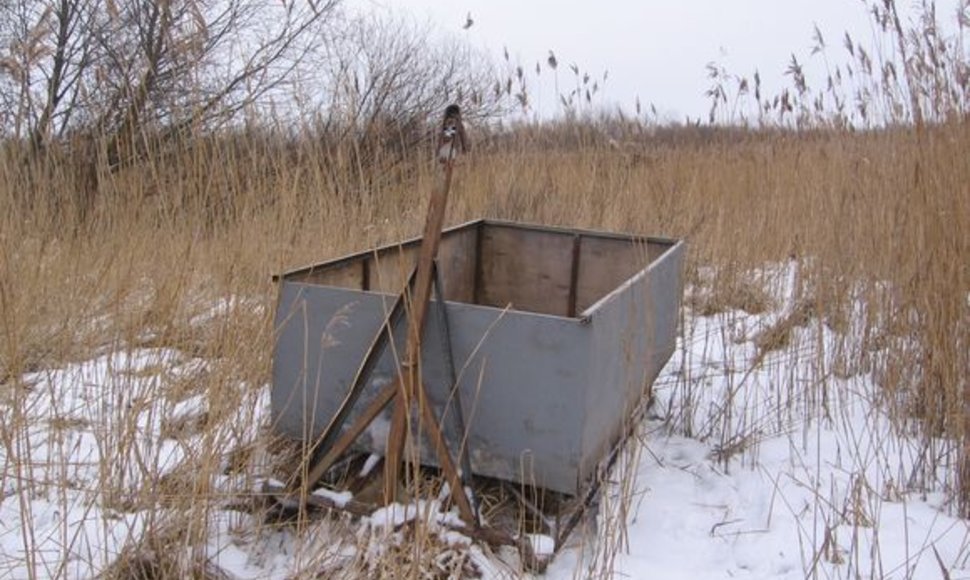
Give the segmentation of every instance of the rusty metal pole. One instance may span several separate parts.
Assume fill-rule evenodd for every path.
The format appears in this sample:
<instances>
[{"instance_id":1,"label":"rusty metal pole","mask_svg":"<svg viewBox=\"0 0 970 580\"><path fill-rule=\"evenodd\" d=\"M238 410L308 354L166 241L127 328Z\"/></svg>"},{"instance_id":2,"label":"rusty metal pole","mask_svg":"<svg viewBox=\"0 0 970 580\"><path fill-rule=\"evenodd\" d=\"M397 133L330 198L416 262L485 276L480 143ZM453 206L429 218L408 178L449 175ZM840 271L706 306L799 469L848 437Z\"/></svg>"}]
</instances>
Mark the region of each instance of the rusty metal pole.
<instances>
[{"instance_id":1,"label":"rusty metal pole","mask_svg":"<svg viewBox=\"0 0 970 580\"><path fill-rule=\"evenodd\" d=\"M396 501L401 458L407 433L411 430L406 429L407 414L415 397L420 379L421 334L432 287L433 262L439 245L454 164L450 160L445 162L444 176L440 185L432 192L425 228L419 253L414 291L410 294L406 354L402 366L399 396L395 402L387 443L384 466L385 472L384 500L388 503Z\"/></svg>"},{"instance_id":2,"label":"rusty metal pole","mask_svg":"<svg viewBox=\"0 0 970 580\"><path fill-rule=\"evenodd\" d=\"M402 455L406 439L414 431L407 428L409 410L416 398L421 419L434 445L439 462L452 490L452 495L464 517L473 519L473 512L461 485L453 462L444 443L440 428L426 400L420 372L421 348L421 336L426 316L433 284L434 264L440 242L451 184L455 157L467 149L464 130L461 122L460 111L456 105L451 105L446 110L439 139L438 156L443 166L442 182L432 191L419 254L413 291L410 295L406 355L400 374L398 398L395 402L386 447L384 470L384 499L387 504L397 500Z\"/></svg>"}]
</instances>

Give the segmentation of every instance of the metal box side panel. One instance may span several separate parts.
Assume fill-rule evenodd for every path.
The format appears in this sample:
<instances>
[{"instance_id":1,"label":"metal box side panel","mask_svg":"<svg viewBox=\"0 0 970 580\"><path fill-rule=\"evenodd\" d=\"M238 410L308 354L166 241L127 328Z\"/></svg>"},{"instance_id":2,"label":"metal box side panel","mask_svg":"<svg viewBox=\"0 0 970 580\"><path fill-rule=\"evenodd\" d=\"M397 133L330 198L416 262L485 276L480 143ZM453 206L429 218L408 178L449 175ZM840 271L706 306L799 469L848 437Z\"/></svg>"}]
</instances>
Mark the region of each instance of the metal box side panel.
<instances>
[{"instance_id":1,"label":"metal box side panel","mask_svg":"<svg viewBox=\"0 0 970 580\"><path fill-rule=\"evenodd\" d=\"M469 447L473 472L571 494L579 493L582 429L586 411L584 406L588 377L589 327L578 320L463 304L448 303L456 365L462 373L459 381L465 418L470 427Z\"/></svg>"},{"instance_id":2,"label":"metal box side panel","mask_svg":"<svg viewBox=\"0 0 970 580\"><path fill-rule=\"evenodd\" d=\"M447 306L455 364L458 370L463 413L468 431L467 442L475 474L528 483L570 494L578 491L589 335L587 326L576 320L449 302ZM322 432L346 394L362 357L382 322L393 296L283 281L275 326L278 334L274 357L271 402L275 430L289 436L307 441ZM430 399L440 410L451 386L443 362L436 309L432 308L425 328L422 373ZM390 351L380 359L372 381L355 407L360 410L397 371ZM383 453L390 406L359 441L361 450ZM403 327L396 331L395 348L404 349ZM422 462L434 465L433 454L422 448ZM444 418L445 429L454 429L450 418ZM463 439L451 431L450 440Z\"/></svg>"},{"instance_id":3,"label":"metal box side panel","mask_svg":"<svg viewBox=\"0 0 970 580\"><path fill-rule=\"evenodd\" d=\"M598 463L606 456L628 427L631 414L674 351L682 289L683 243L676 243L644 271L637 274L592 311L589 320L592 333L586 420L583 430L583 458L580 476L584 481L593 476Z\"/></svg>"},{"instance_id":4,"label":"metal box side panel","mask_svg":"<svg viewBox=\"0 0 970 580\"><path fill-rule=\"evenodd\" d=\"M340 288L318 286L285 280L281 285L275 320L276 339L273 360L273 388L271 392L271 407L274 429L289 437L310 440L324 429L352 381L362 358L384 319L384 312L393 304L393 297ZM374 375L377 383L387 382L392 368L390 357L383 356ZM330 415L321 414L320 409L331 409Z\"/></svg>"}]
</instances>

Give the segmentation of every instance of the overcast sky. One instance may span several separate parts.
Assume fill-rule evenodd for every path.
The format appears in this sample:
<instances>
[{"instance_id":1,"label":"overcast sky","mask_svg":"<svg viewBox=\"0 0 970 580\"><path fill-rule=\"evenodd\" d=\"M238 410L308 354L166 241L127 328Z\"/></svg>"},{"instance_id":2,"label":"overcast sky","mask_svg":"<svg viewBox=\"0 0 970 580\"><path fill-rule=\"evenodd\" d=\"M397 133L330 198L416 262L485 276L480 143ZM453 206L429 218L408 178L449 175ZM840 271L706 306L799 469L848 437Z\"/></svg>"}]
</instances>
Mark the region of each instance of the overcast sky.
<instances>
[{"instance_id":1,"label":"overcast sky","mask_svg":"<svg viewBox=\"0 0 970 580\"><path fill-rule=\"evenodd\" d=\"M842 39L846 31L868 46L873 35L862 0L586 0L356 0L360 3L404 11L420 22L432 21L444 31L466 37L470 42L499 56L506 45L512 57L533 70L537 60L545 63L549 50L554 50L560 63L560 86L564 85L565 65L574 62L595 77L608 69L609 75L600 103L616 102L630 111L638 95L644 106L655 104L662 117L682 121L685 115L706 118L710 105L704 94L709 85L705 65L712 61L725 66L730 73L749 76L757 69L770 95L785 83L784 72L792 53L807 60L811 51L814 23L823 32L832 60L843 58ZM553 88L544 83L540 95L532 95L546 110L555 102ZM941 15L950 20L956 0L939 1ZM469 13L475 24L466 30L462 28ZM908 0L899 0L900 10L913 4ZM816 57L815 70L821 70L824 64Z\"/></svg>"}]
</instances>

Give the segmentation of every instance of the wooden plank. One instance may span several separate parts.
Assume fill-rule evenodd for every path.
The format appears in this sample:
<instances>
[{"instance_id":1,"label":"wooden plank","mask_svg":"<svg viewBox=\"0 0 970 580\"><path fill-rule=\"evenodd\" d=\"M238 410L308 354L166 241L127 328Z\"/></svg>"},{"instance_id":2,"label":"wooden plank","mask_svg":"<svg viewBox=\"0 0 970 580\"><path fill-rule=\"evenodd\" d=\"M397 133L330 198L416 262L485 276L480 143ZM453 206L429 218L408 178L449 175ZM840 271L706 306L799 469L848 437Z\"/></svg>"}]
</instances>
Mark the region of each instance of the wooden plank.
<instances>
[{"instance_id":1,"label":"wooden plank","mask_svg":"<svg viewBox=\"0 0 970 580\"><path fill-rule=\"evenodd\" d=\"M406 249L419 246L421 239L417 237L413 237L400 242L361 251L316 263L294 268L273 276L274 281L284 278L288 280L301 281L303 277L314 271L342 265L348 262L356 262L370 256L375 252L383 252L403 246ZM444 230L442 234L444 238L467 230L473 231L486 220L478 219L459 224Z\"/></svg>"},{"instance_id":2,"label":"wooden plank","mask_svg":"<svg viewBox=\"0 0 970 580\"><path fill-rule=\"evenodd\" d=\"M456 233L442 239L437 260L438 268L440 272L446 300L468 303L474 302L475 262L475 255L477 235L476 230L470 229Z\"/></svg>"},{"instance_id":3,"label":"wooden plank","mask_svg":"<svg viewBox=\"0 0 970 580\"><path fill-rule=\"evenodd\" d=\"M590 306L648 265L649 261L649 252L646 244L616 239L584 236L579 256L580 265L577 286L576 313L583 312Z\"/></svg>"},{"instance_id":4,"label":"wooden plank","mask_svg":"<svg viewBox=\"0 0 970 580\"><path fill-rule=\"evenodd\" d=\"M494 229L505 228L529 231L539 233L550 233L568 235L578 234L586 236L644 243L658 244L669 248L680 241L676 239L653 236L646 236L628 233L614 232L603 230L584 229L572 227L552 226L526 222L520 222L489 218L472 223L481 223L485 229Z\"/></svg>"},{"instance_id":5,"label":"wooden plank","mask_svg":"<svg viewBox=\"0 0 970 580\"><path fill-rule=\"evenodd\" d=\"M501 227L497 228L486 228L483 233L482 252L482 286L480 290L480 304L503 307L510 303L518 310L563 316L568 316L574 235L522 229Z\"/></svg>"},{"instance_id":6,"label":"wooden plank","mask_svg":"<svg viewBox=\"0 0 970 580\"><path fill-rule=\"evenodd\" d=\"M350 259L292 275L287 278L308 283L392 294L398 293L415 265L419 249L417 245L406 246L401 245L387 247ZM438 259L449 301L471 302L473 297L475 269L474 256L477 230L472 228L453 232L449 237L441 240Z\"/></svg>"},{"instance_id":7,"label":"wooden plank","mask_svg":"<svg viewBox=\"0 0 970 580\"><path fill-rule=\"evenodd\" d=\"M418 250L416 246L409 247L397 246L383 249L376 252L372 255L369 282L371 291L389 294L396 294L400 292L413 269Z\"/></svg>"},{"instance_id":8,"label":"wooden plank","mask_svg":"<svg viewBox=\"0 0 970 580\"><path fill-rule=\"evenodd\" d=\"M359 290L363 288L363 278L360 262L353 261L330 267L313 270L306 273L298 278L302 282L351 289Z\"/></svg>"},{"instance_id":9,"label":"wooden plank","mask_svg":"<svg viewBox=\"0 0 970 580\"><path fill-rule=\"evenodd\" d=\"M580 229L492 219L477 219L453 226L443 232L443 238L447 239L451 235L465 231L473 231L504 228L546 233L573 234L580 234L586 237L604 238L628 241L632 240L642 243L649 243L652 260L661 253L673 247L679 240L653 236L646 236L597 230ZM349 261L357 261L377 251L382 252L402 246L406 248L416 247L420 242L420 238L410 238L401 242L367 250L325 261L291 269L273 276L273 280L278 282L280 278L299 281L311 272L340 265Z\"/></svg>"}]
</instances>

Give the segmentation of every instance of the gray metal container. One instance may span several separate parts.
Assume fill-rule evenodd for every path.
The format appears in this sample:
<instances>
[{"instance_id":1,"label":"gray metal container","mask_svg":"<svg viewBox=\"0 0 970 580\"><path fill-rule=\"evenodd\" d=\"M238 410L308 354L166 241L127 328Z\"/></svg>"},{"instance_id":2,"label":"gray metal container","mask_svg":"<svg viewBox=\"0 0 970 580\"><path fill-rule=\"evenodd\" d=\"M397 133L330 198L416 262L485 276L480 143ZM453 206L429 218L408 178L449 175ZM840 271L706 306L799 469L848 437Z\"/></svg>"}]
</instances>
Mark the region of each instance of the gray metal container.
<instances>
[{"instance_id":1,"label":"gray metal container","mask_svg":"<svg viewBox=\"0 0 970 580\"><path fill-rule=\"evenodd\" d=\"M685 245L681 241L584 230L545 227L481 219L444 231L439 252L450 338L473 473L572 494L585 490L600 463L622 436L630 416L674 350L681 294ZM365 353L415 263L420 240L416 239L283 273L276 316L277 339L273 361L272 415L277 432L306 441L321 434L344 398ZM442 409L452 386L445 364L438 311L431 307L422 337L422 379L436 408ZM381 360L356 409L361 409L396 374L395 353L402 357L405 346L404 328L395 329L395 340ZM360 450L383 454L390 406L357 442ZM422 449L422 463L435 464L433 453ZM463 436L448 430L453 421L442 419L452 442Z\"/></svg>"}]
</instances>

